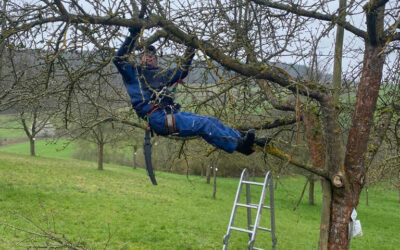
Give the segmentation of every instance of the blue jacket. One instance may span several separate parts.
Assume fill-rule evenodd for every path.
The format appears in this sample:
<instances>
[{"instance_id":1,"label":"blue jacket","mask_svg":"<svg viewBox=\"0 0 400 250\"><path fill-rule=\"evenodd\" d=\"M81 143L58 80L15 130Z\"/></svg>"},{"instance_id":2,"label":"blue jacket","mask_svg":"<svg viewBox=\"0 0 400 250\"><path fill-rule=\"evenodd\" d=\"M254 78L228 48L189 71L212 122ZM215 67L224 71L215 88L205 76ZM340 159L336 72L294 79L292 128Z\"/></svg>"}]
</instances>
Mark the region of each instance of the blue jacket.
<instances>
[{"instance_id":1,"label":"blue jacket","mask_svg":"<svg viewBox=\"0 0 400 250\"><path fill-rule=\"evenodd\" d=\"M186 77L191 60L184 63L182 68L175 68L168 70L163 70L159 68L153 68L149 67L143 68L128 60L128 55L132 52L138 33L129 35L126 39L115 55L113 61L122 76L125 87L131 99L132 106L135 110L139 117L144 118L151 110L154 104L165 106L174 105L173 99L168 91L163 91L157 98L157 96L164 87L169 87L177 83L180 78L182 79Z\"/></svg>"}]
</instances>

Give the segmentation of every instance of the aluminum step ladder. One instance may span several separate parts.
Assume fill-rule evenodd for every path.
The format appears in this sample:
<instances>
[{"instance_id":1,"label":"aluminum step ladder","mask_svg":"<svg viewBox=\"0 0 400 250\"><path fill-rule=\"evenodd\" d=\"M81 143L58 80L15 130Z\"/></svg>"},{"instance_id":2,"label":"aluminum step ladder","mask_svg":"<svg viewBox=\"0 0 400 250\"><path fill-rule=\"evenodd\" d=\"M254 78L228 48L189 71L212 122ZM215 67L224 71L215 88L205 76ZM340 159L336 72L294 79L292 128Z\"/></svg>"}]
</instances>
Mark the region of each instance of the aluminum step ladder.
<instances>
[{"instance_id":1,"label":"aluminum step ladder","mask_svg":"<svg viewBox=\"0 0 400 250\"><path fill-rule=\"evenodd\" d=\"M265 177L264 182L253 182L249 180L249 174L247 169L243 169L240 179L229 222L227 232L223 238L223 250L227 250L230 236L232 230L248 233L249 237L248 246L249 250L263 249L254 247L254 245L258 229L263 231L270 232L272 237L272 249L276 250L277 239L275 235L275 223L274 208L273 185L273 180L272 175L268 171ZM243 207L247 208L247 220L248 228L246 229L234 227L234 221L236 213L238 207ZM258 204L251 203L250 185L262 186L261 196ZM270 212L271 227L267 228L259 226L261 219L261 214L263 209L268 209ZM246 187L246 204L239 203L240 199L240 196L244 183ZM269 206L265 205L264 204L267 189L269 189L269 197L270 201ZM256 216L255 221L253 226L251 212L252 209L256 209Z\"/></svg>"}]
</instances>

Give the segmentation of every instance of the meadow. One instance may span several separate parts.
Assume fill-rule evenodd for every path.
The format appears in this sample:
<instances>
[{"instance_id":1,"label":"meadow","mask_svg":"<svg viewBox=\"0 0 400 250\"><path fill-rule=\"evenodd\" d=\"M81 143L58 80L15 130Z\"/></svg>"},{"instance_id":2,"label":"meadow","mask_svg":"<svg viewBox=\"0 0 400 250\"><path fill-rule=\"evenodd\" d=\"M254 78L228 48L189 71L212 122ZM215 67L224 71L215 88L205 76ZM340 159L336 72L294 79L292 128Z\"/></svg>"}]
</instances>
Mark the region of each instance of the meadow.
<instances>
[{"instance_id":1,"label":"meadow","mask_svg":"<svg viewBox=\"0 0 400 250\"><path fill-rule=\"evenodd\" d=\"M23 129L21 124L18 121L18 117L15 115L9 115L1 114L0 117L0 139L10 140L25 139L26 135Z\"/></svg>"},{"instance_id":2,"label":"meadow","mask_svg":"<svg viewBox=\"0 0 400 250\"><path fill-rule=\"evenodd\" d=\"M104 171L97 171L95 163L64 158L44 157L31 157L18 153L0 152L0 249L25 249L29 246L35 247L47 244L56 245L60 243L49 240L49 235L57 239L91 249L221 249L223 237L226 231L238 180L234 178L217 178L217 198L212 200L212 185L206 184L205 178L157 172L159 186L152 186L144 170L106 164ZM321 202L317 198L315 206L308 206L306 196L296 211L293 210L305 181L303 176L289 176L279 179L275 192L276 222L278 249L317 249L320 208ZM397 194L383 183L370 191L369 206L365 205L364 196L361 197L357 219L361 220L364 236L352 240L351 249L398 249L400 225L399 205L397 201ZM236 232L231 235L230 249L246 249L247 234ZM271 246L269 233L260 232L255 245L267 249ZM246 217L244 208L237 215L237 226L244 226ZM269 226L268 214L265 209L262 219L262 226ZM258 190L254 190L252 199L257 199ZM320 197L319 185L317 185L316 197Z\"/></svg>"},{"instance_id":3,"label":"meadow","mask_svg":"<svg viewBox=\"0 0 400 250\"><path fill-rule=\"evenodd\" d=\"M66 140L36 140L36 157L29 156L29 142L15 143L0 147L0 249L21 249L42 247L47 244L55 247L61 245L66 249L78 246L82 249L221 249L223 237L226 231L238 182L237 178L217 178L217 190L216 199L212 198L213 187L203 177L179 175L157 171L158 186L152 186L144 170L109 164L105 164L105 171L98 171L96 163L72 159L76 145ZM320 186L316 185L315 195L317 204L308 206L306 194L298 208L294 210L305 181L305 177L294 175L279 178L275 191L276 233L278 240L277 249L317 249L318 241L321 200ZM351 249L398 249L400 228L400 205L397 201L397 192L384 182L369 190L369 207L365 203L365 197L363 193L357 211L362 224L363 236L352 240ZM233 232L230 241L230 249L246 249L248 235L238 232ZM0 130L0 136L4 138L24 138L16 122L10 121L10 117L0 116L15 128L15 135L8 130ZM255 246L267 249L271 249L271 238L269 233L259 232ZM239 207L235 226L246 227L246 210ZM262 227L269 227L270 223L268 210L264 210L261 223ZM252 201L258 201L260 189L255 186L252 190Z\"/></svg>"}]
</instances>

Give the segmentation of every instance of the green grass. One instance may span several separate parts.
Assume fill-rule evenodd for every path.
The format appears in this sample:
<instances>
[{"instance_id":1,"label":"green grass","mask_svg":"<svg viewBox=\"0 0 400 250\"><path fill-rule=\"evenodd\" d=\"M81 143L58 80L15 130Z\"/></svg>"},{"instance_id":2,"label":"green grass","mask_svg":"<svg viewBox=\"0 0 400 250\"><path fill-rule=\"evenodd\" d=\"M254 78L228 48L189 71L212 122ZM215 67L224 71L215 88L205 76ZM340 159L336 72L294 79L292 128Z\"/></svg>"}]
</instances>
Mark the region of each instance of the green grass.
<instances>
[{"instance_id":1,"label":"green grass","mask_svg":"<svg viewBox=\"0 0 400 250\"><path fill-rule=\"evenodd\" d=\"M205 183L205 179L193 176L189 177L157 172L159 185L153 187L142 169L133 170L129 168L111 165L106 165L104 171L97 171L95 163L73 160L26 156L19 154L0 152L0 249L25 249L29 245L37 245L45 241L26 240L33 236L19 229L35 232L40 231L34 225L63 234L74 242L83 241L88 248L99 249L108 244L108 249L221 249L223 236L226 230L237 185L237 179L229 178L219 178L217 185L217 199L212 199L212 186ZM315 206L308 206L305 199L297 210L292 211L305 181L303 177L289 177L280 180L275 195L278 249L316 249L318 241L320 202ZM400 218L396 192L381 186L370 191L370 206L364 206L363 196L358 210L358 218L362 222L364 237L352 239L352 249L396 249L399 245ZM240 233L232 233L229 249L246 249L247 235ZM256 242L259 247L268 248L270 244L269 234L261 232ZM237 214L238 226L245 224L245 214L243 209ZM268 220L265 212L263 222L265 227ZM320 197L320 190L317 186L316 197Z\"/></svg>"},{"instance_id":2,"label":"green grass","mask_svg":"<svg viewBox=\"0 0 400 250\"><path fill-rule=\"evenodd\" d=\"M21 124L17 121L18 116L14 115L6 115L2 114L1 116L0 114L0 139L5 139L3 138L12 139L19 139L26 138L26 135Z\"/></svg>"},{"instance_id":3,"label":"green grass","mask_svg":"<svg viewBox=\"0 0 400 250\"><path fill-rule=\"evenodd\" d=\"M64 139L55 141L51 140L40 139L35 141L35 151L37 156L55 157L66 158L71 158L73 153L74 142L69 143L69 141ZM28 155L30 154L30 147L29 142L21 142L0 147L0 151L8 152L17 153Z\"/></svg>"}]
</instances>

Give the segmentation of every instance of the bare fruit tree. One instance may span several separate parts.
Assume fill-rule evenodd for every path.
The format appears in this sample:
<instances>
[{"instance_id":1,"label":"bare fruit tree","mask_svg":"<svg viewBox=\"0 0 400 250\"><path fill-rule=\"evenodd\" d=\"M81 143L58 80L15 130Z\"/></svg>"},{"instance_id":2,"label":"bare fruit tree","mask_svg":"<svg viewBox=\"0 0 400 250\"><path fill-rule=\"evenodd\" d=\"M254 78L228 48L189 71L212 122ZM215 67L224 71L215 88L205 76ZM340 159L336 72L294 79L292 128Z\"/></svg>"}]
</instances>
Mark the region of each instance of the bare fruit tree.
<instances>
[{"instance_id":1,"label":"bare fruit tree","mask_svg":"<svg viewBox=\"0 0 400 250\"><path fill-rule=\"evenodd\" d=\"M87 1L64 0L28 2L9 0L1 14L5 21L0 43L23 34L30 34L31 39L20 41L27 45L51 51L55 56L66 51L83 51L89 48L105 52L104 61L111 60L111 50L127 32L121 27L133 27L142 28L142 38L138 44L138 48L146 43L153 43L159 48L167 48L169 54L179 54L186 45L197 49L197 56L206 66L205 72L214 82L213 88L203 85L185 89L187 95L193 97L194 111L210 113L239 128L257 127L260 131L278 126L296 123L294 129L299 132L301 122L306 129L308 150L313 164L308 164L297 157L294 145L283 150L271 144L262 149L267 153L289 162L326 180L329 199L324 199L323 207L327 209L321 224L321 231L327 236L320 239L320 249L348 249L350 213L358 206L360 194L365 184L366 159L373 157L377 150L369 150L369 142L373 139L373 148L378 149L388 126L379 126L375 133L371 133L384 71L385 60L399 47L400 35L399 0L353 0L346 6L335 7L330 1L270 1L266 0L168 1ZM282 62L292 60L292 64L309 61L313 53L324 51L314 59L333 61L334 53L328 48L315 50L314 41L321 39L334 44L333 34L335 25L342 27L345 33L363 44L354 50L345 46L346 52L354 57L353 66L349 66L349 72L336 71L335 75L349 75L354 76L350 84L324 84L299 77L282 66ZM83 85L78 82L78 77L69 78L67 85L68 93L65 103L67 118L69 106L75 95ZM357 92L356 96L344 102L340 97L345 91L350 94ZM84 67L83 75L95 70L96 65ZM344 109L352 118L341 124ZM397 105L389 105L391 113L400 112ZM204 92L201 101L193 93L200 90ZM366 26L356 21L357 14L366 21ZM384 121L390 124L393 116L385 116ZM140 12L145 14L145 18L140 18ZM221 105L209 105L212 101Z\"/></svg>"}]
</instances>

